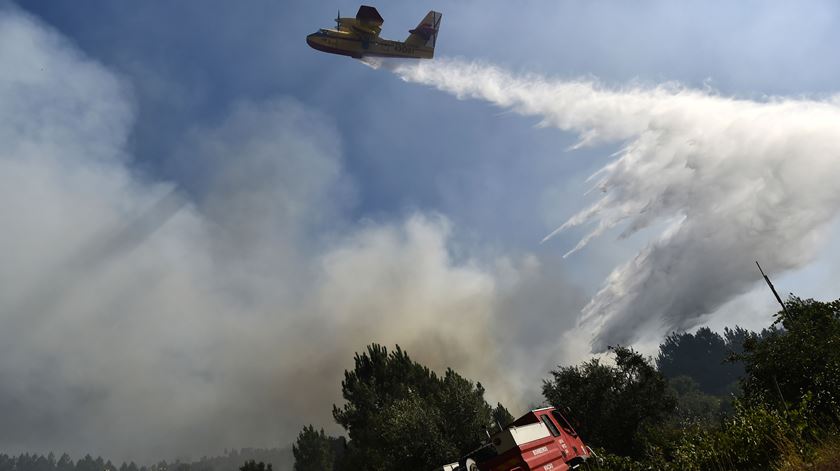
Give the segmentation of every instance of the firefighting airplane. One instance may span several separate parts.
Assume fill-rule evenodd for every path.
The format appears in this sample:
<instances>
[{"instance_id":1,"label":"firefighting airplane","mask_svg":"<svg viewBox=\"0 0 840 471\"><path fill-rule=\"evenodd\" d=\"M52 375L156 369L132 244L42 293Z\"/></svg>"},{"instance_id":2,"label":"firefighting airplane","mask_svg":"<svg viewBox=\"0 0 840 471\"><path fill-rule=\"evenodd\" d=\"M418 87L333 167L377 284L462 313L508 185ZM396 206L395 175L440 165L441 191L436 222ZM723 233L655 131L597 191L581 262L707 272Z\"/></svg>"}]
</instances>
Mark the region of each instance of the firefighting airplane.
<instances>
[{"instance_id":1,"label":"firefighting airplane","mask_svg":"<svg viewBox=\"0 0 840 471\"><path fill-rule=\"evenodd\" d=\"M321 29L317 32L307 36L307 44L314 49L329 53L349 56L358 59L369 56L428 59L433 58L435 45L442 15L438 12L430 11L415 29L409 30L410 34L404 42L382 39L379 35L384 20L374 7L362 5L354 18L343 18L336 16L336 29Z\"/></svg>"}]
</instances>

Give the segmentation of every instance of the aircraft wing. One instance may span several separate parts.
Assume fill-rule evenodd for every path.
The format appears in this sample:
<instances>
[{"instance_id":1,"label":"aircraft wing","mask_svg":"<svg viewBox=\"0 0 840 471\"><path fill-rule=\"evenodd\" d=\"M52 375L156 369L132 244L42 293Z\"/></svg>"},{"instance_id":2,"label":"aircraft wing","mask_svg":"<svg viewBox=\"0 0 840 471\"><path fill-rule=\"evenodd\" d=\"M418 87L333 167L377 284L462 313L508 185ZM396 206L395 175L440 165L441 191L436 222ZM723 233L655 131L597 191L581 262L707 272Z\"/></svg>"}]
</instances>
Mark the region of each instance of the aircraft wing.
<instances>
[{"instance_id":1,"label":"aircraft wing","mask_svg":"<svg viewBox=\"0 0 840 471\"><path fill-rule=\"evenodd\" d=\"M381 30L381 26L384 22L384 20L375 8L370 6L362 5L359 9L356 16L356 23L353 27L359 35L371 38L377 37Z\"/></svg>"},{"instance_id":2,"label":"aircraft wing","mask_svg":"<svg viewBox=\"0 0 840 471\"><path fill-rule=\"evenodd\" d=\"M376 9L376 8L370 6L362 5L357 12L356 19L363 23L374 25L380 27L384 22L384 20Z\"/></svg>"}]
</instances>

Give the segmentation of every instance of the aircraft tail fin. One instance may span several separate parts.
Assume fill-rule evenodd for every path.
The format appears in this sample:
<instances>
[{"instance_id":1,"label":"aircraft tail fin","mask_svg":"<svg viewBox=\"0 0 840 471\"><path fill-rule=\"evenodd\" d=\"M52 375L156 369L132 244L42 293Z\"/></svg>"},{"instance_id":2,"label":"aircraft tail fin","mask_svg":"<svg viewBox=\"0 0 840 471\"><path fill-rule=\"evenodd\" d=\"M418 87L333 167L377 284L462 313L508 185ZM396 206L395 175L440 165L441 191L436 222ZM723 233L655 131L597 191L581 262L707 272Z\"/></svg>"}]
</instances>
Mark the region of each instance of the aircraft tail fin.
<instances>
[{"instance_id":1,"label":"aircraft tail fin","mask_svg":"<svg viewBox=\"0 0 840 471\"><path fill-rule=\"evenodd\" d=\"M410 34L405 42L410 45L434 48L439 30L442 14L431 10L418 25L415 29L409 30Z\"/></svg>"}]
</instances>

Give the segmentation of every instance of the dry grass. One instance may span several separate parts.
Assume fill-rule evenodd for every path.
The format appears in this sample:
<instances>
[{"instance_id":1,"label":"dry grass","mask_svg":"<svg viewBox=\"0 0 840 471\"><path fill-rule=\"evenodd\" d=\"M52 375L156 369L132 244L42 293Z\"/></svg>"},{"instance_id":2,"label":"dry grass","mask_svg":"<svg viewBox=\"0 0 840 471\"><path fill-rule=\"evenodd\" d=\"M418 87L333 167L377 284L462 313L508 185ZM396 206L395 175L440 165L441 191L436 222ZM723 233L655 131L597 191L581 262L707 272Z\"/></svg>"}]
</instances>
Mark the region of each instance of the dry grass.
<instances>
[{"instance_id":1,"label":"dry grass","mask_svg":"<svg viewBox=\"0 0 840 471\"><path fill-rule=\"evenodd\" d=\"M778 471L796 471L805 469L816 471L840 471L840 437L835 437L821 443L810 453L806 455L794 448L788 448L784 453L777 467Z\"/></svg>"}]
</instances>

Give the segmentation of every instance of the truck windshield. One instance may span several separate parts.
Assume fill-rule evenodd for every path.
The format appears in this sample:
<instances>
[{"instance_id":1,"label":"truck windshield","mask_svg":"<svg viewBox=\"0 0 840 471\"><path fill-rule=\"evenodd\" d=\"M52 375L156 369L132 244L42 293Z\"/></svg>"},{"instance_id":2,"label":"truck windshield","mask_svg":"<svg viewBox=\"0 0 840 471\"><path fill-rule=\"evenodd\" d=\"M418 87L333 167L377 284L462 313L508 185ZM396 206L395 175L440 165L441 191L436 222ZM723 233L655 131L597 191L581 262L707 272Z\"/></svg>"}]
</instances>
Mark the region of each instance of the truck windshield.
<instances>
[{"instance_id":1,"label":"truck windshield","mask_svg":"<svg viewBox=\"0 0 840 471\"><path fill-rule=\"evenodd\" d=\"M569 435L573 436L577 436L577 434L572 427L565 418L565 417L556 410L553 410L552 414L557 422Z\"/></svg>"}]
</instances>

